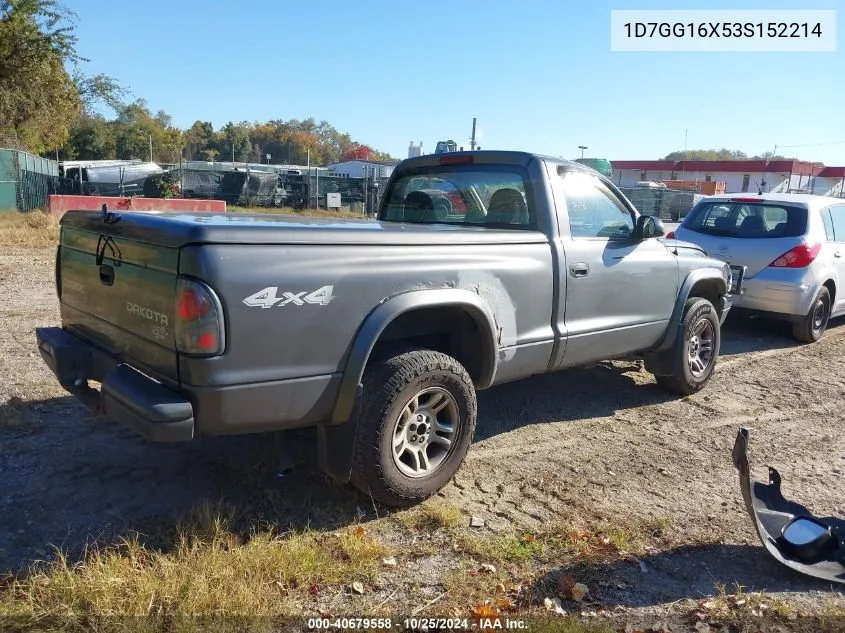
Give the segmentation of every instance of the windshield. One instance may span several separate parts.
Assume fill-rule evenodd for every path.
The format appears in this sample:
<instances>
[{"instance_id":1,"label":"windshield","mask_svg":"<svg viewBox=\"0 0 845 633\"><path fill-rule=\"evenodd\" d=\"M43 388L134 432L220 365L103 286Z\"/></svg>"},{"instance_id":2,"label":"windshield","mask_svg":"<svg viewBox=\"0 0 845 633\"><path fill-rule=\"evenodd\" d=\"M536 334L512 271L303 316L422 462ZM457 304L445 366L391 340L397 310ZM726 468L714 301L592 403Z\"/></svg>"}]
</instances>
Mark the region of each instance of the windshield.
<instances>
[{"instance_id":1,"label":"windshield","mask_svg":"<svg viewBox=\"0 0 845 633\"><path fill-rule=\"evenodd\" d=\"M682 224L684 228L701 233L736 238L771 238L796 237L804 234L807 222L807 212L804 208L764 202L714 201L700 203L691 211Z\"/></svg>"},{"instance_id":2,"label":"windshield","mask_svg":"<svg viewBox=\"0 0 845 633\"><path fill-rule=\"evenodd\" d=\"M449 167L442 166L419 169L397 177L391 184L381 211L380 220L411 223L437 223L493 226L501 228L520 228L535 227L535 216L532 201L526 186L527 180L519 168L508 166L477 165L473 166L462 165Z\"/></svg>"}]
</instances>

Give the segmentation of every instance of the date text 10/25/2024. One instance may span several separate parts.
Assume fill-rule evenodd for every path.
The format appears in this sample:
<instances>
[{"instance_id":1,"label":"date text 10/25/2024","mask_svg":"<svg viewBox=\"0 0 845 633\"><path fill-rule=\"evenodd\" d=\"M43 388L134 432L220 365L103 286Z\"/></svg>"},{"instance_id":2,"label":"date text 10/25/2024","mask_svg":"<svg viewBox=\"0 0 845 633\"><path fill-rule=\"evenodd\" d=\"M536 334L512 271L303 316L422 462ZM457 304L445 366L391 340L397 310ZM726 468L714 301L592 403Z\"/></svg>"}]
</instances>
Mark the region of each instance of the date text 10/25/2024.
<instances>
[{"instance_id":1,"label":"date text 10/25/2024","mask_svg":"<svg viewBox=\"0 0 845 633\"><path fill-rule=\"evenodd\" d=\"M308 618L307 623L308 630L388 630L396 628L404 630L529 630L529 623L523 619L513 619L502 617L462 618L444 618L410 617L397 619L387 618Z\"/></svg>"}]
</instances>

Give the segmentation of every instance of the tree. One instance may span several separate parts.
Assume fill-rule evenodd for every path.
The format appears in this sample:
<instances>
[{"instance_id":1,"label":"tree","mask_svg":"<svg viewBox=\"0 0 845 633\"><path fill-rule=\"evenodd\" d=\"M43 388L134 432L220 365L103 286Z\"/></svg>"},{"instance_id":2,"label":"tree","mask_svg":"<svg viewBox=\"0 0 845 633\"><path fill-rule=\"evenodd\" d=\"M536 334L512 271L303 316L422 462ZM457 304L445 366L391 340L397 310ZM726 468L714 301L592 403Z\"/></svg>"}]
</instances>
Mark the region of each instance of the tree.
<instances>
[{"instance_id":1,"label":"tree","mask_svg":"<svg viewBox=\"0 0 845 633\"><path fill-rule=\"evenodd\" d=\"M72 77L81 99L84 112L88 114L92 113L98 103L103 103L115 112L119 111L125 104L123 99L129 92L114 79L104 74L88 76L77 69Z\"/></svg>"},{"instance_id":2,"label":"tree","mask_svg":"<svg viewBox=\"0 0 845 633\"><path fill-rule=\"evenodd\" d=\"M769 161L778 160L795 160L792 158L788 157L778 154L777 155L772 152L766 152L750 157L755 160L765 160Z\"/></svg>"},{"instance_id":3,"label":"tree","mask_svg":"<svg viewBox=\"0 0 845 633\"><path fill-rule=\"evenodd\" d=\"M693 150L674 151L659 160L681 161L684 160L744 160L748 158L747 154L738 150L729 150L724 148L719 150L712 149L708 150L697 149Z\"/></svg>"},{"instance_id":4,"label":"tree","mask_svg":"<svg viewBox=\"0 0 845 633\"><path fill-rule=\"evenodd\" d=\"M69 140L60 152L62 159L80 159L91 160L112 159L116 157L116 147L115 126L101 115L89 115L85 114L71 126Z\"/></svg>"},{"instance_id":5,"label":"tree","mask_svg":"<svg viewBox=\"0 0 845 633\"><path fill-rule=\"evenodd\" d=\"M172 126L170 116L160 111L153 117L145 100L139 99L120 110L114 123L116 140L116 158L150 160L150 145L152 141L153 153L152 159L161 162L178 162L183 145L181 130Z\"/></svg>"},{"instance_id":6,"label":"tree","mask_svg":"<svg viewBox=\"0 0 845 633\"><path fill-rule=\"evenodd\" d=\"M204 156L205 152L209 151L209 144L213 141L214 135L213 125L209 122L204 122L197 120L184 134L186 145L186 159L193 160L197 157ZM214 150L215 154L220 153Z\"/></svg>"},{"instance_id":7,"label":"tree","mask_svg":"<svg viewBox=\"0 0 845 633\"><path fill-rule=\"evenodd\" d=\"M79 63L86 61L76 53L75 16L56 0L0 0L0 136L10 136L18 140L18 144L34 152L52 151L64 145L69 138L71 125L99 100L115 106L124 92L115 81L105 75L87 76L79 70ZM73 76L67 71L69 65L75 70Z\"/></svg>"},{"instance_id":8,"label":"tree","mask_svg":"<svg viewBox=\"0 0 845 633\"><path fill-rule=\"evenodd\" d=\"M373 150L367 145L355 144L341 154L341 161L360 160L370 160L370 156Z\"/></svg>"},{"instance_id":9,"label":"tree","mask_svg":"<svg viewBox=\"0 0 845 633\"><path fill-rule=\"evenodd\" d=\"M24 147L36 152L59 147L68 139L70 123L82 113L82 102L77 88L64 66L65 62L78 60L74 48L76 41L72 26L67 25L72 16L52 0L0 0L0 135L13 136Z\"/></svg>"}]
</instances>

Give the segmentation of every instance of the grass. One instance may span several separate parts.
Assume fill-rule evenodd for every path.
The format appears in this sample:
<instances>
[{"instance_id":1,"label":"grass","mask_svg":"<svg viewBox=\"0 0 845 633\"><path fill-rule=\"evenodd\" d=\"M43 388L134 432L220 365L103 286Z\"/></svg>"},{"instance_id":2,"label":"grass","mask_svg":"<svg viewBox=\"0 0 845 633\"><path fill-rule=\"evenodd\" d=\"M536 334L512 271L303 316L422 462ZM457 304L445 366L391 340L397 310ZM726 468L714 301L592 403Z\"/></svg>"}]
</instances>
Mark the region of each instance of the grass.
<instances>
[{"instance_id":1,"label":"grass","mask_svg":"<svg viewBox=\"0 0 845 633\"><path fill-rule=\"evenodd\" d=\"M359 529L349 528L330 533L303 531L281 534L266 530L242 539L229 529L231 515L214 513L206 507L191 520L181 525L171 552L165 553L146 548L135 538L129 538L116 546L90 552L83 563L73 565L61 553L44 567L33 567L25 578L10 579L0 591L0 614L19 617L42 618L90 617L96 615L240 615L259 616L301 613L301 603L330 588L349 587L355 581L366 585L375 581L383 558L391 554L391 550Z\"/></svg>"},{"instance_id":2,"label":"grass","mask_svg":"<svg viewBox=\"0 0 845 633\"><path fill-rule=\"evenodd\" d=\"M395 514L396 520L409 530L420 532L432 532L442 528L457 528L462 522L462 514L458 508L440 500L428 500L417 507Z\"/></svg>"},{"instance_id":3,"label":"grass","mask_svg":"<svg viewBox=\"0 0 845 633\"><path fill-rule=\"evenodd\" d=\"M0 404L0 429L16 429L25 426L29 420L29 414L26 403L19 397L13 396L4 404Z\"/></svg>"},{"instance_id":4,"label":"grass","mask_svg":"<svg viewBox=\"0 0 845 633\"><path fill-rule=\"evenodd\" d=\"M349 211L335 211L324 209L297 209L286 207L241 207L234 205L227 205L227 211L234 213L280 214L284 215L305 216L310 217L355 218L360 219L366 217L361 213L357 213Z\"/></svg>"},{"instance_id":5,"label":"grass","mask_svg":"<svg viewBox=\"0 0 845 633\"><path fill-rule=\"evenodd\" d=\"M46 247L55 245L59 238L59 225L57 220L46 212L38 210L34 210L26 213L21 213L16 211L0 212L0 246L39 247Z\"/></svg>"}]
</instances>

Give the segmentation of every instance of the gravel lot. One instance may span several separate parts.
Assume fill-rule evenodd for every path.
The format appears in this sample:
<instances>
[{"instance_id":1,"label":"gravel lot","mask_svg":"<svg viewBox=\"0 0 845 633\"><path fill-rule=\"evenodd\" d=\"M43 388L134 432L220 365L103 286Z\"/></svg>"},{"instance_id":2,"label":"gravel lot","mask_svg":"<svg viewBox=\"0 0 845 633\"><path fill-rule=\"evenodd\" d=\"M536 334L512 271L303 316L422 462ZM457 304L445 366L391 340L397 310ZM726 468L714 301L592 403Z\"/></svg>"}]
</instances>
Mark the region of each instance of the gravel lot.
<instances>
[{"instance_id":1,"label":"gravel lot","mask_svg":"<svg viewBox=\"0 0 845 633\"><path fill-rule=\"evenodd\" d=\"M499 531L517 526L531 529L550 521L627 523L635 519L665 519L668 525L667 546L644 561L649 573L627 562L601 571L622 580L607 588L604 598L632 608L660 608L679 600L713 594L715 585L737 583L790 597L810 613L840 596L829 586L804 579L770 561L759 544L743 507L729 452L739 425L750 426L753 475L764 479L766 464L776 466L784 477L784 494L819 513L845 516L845 436L842 432L845 385L845 327L835 321L821 343L806 347L792 342L787 326L730 317L716 376L706 390L687 400L660 392L638 362L614 362L516 382L481 393L477 437L464 466L441 496L469 515L483 517L487 530ZM212 438L189 444L156 445L90 413L60 389L34 349L34 327L59 323L53 280L53 250L5 249L0 257L0 515L0 574L51 555L51 544L78 555L87 541L111 542L130 531L171 522L204 499L228 501L249 521L267 520L283 527L335 528L373 511L369 500L320 476L313 457L314 435L308 430L291 437L296 469L284 477L277 476L273 442L266 437Z\"/></svg>"}]
</instances>

